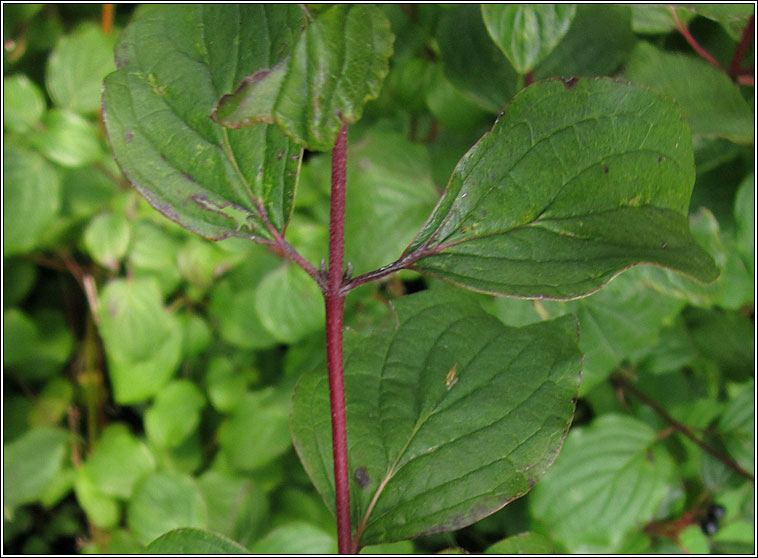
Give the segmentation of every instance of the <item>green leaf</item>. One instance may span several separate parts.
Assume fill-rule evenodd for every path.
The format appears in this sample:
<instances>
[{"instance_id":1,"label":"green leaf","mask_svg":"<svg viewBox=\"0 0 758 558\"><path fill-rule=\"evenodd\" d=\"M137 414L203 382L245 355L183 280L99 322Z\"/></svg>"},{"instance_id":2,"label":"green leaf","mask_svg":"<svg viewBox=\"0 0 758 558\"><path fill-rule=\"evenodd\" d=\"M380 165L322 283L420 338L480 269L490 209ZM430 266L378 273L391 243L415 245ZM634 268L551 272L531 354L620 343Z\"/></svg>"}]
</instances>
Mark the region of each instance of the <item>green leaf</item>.
<instances>
[{"instance_id":1,"label":"green leaf","mask_svg":"<svg viewBox=\"0 0 758 558\"><path fill-rule=\"evenodd\" d=\"M206 401L201 391L190 380L175 380L164 386L157 395L152 407L146 411L144 416L145 428L148 438L153 444L164 447L175 448L191 434L197 427L200 421L200 413Z\"/></svg>"},{"instance_id":2,"label":"green leaf","mask_svg":"<svg viewBox=\"0 0 758 558\"><path fill-rule=\"evenodd\" d=\"M250 551L254 554L268 555L277 554L336 554L337 544L334 535L307 523L299 522L294 522L275 529L253 545Z\"/></svg>"},{"instance_id":3,"label":"green leaf","mask_svg":"<svg viewBox=\"0 0 758 558\"><path fill-rule=\"evenodd\" d=\"M296 342L322 327L325 319L325 311L322 293L317 284L299 267L291 263L287 262L266 275L259 284L255 296L255 310L266 331L277 341L290 344Z\"/></svg>"},{"instance_id":4,"label":"green leaf","mask_svg":"<svg viewBox=\"0 0 758 558\"><path fill-rule=\"evenodd\" d=\"M440 13L436 35L445 72L453 85L484 109L494 114L501 111L518 89L518 74L492 41L482 20L480 9L474 5L455 5Z\"/></svg>"},{"instance_id":5,"label":"green leaf","mask_svg":"<svg viewBox=\"0 0 758 558\"><path fill-rule=\"evenodd\" d=\"M656 432L637 419L609 414L599 417L590 427L573 429L558 460L533 493L530 499L533 514L550 528L553 538L564 544L570 553L613 553L623 541L623 536L635 527L650 521L667 491L667 484L673 465L669 456L656 442Z\"/></svg>"},{"instance_id":6,"label":"green leaf","mask_svg":"<svg viewBox=\"0 0 758 558\"><path fill-rule=\"evenodd\" d=\"M246 548L224 536L194 528L178 528L170 531L162 535L150 543L144 551L148 554L175 555L187 554L205 555L250 554Z\"/></svg>"},{"instance_id":7,"label":"green leaf","mask_svg":"<svg viewBox=\"0 0 758 558\"><path fill-rule=\"evenodd\" d=\"M697 14L720 23L733 39L739 41L750 17L755 15L755 7L749 4L729 3L712 3L689 6Z\"/></svg>"},{"instance_id":8,"label":"green leaf","mask_svg":"<svg viewBox=\"0 0 758 558\"><path fill-rule=\"evenodd\" d=\"M576 6L569 4L534 4L508 5L482 4L483 20L491 37L520 74L525 74L530 71L556 47L568 30L576 10Z\"/></svg>"},{"instance_id":9,"label":"green leaf","mask_svg":"<svg viewBox=\"0 0 758 558\"><path fill-rule=\"evenodd\" d=\"M678 102L690 125L693 135L700 135L710 137L722 137L738 143L752 144L754 140L754 115L750 107L741 94L738 86L734 84L726 74L714 68L703 60L693 55L664 52L646 42L640 42L636 47L626 65L626 76L629 80L649 86L673 98Z\"/></svg>"},{"instance_id":10,"label":"green leaf","mask_svg":"<svg viewBox=\"0 0 758 558\"><path fill-rule=\"evenodd\" d=\"M84 232L83 240L85 247L94 260L113 271L117 270L120 261L126 254L130 238L130 229L128 219L122 214L101 214L90 220Z\"/></svg>"},{"instance_id":11,"label":"green leaf","mask_svg":"<svg viewBox=\"0 0 758 558\"><path fill-rule=\"evenodd\" d=\"M674 7L673 5L662 5L636 4L631 6L632 14L632 28L635 33L646 34L665 34L677 29L677 25L674 15L674 9L678 18L683 24L687 24L695 15L689 8Z\"/></svg>"},{"instance_id":12,"label":"green leaf","mask_svg":"<svg viewBox=\"0 0 758 558\"><path fill-rule=\"evenodd\" d=\"M463 93L453 86L445 75L442 65L438 63L431 66L427 78L429 83L423 98L429 110L442 125L455 131L466 131L479 126L482 122L490 123L491 119L489 114L477 104Z\"/></svg>"},{"instance_id":13,"label":"green leaf","mask_svg":"<svg viewBox=\"0 0 758 558\"><path fill-rule=\"evenodd\" d=\"M425 148L419 144L413 144L399 134L377 133L366 136L348 150L348 193L346 203L345 245L345 260L352 263L356 274L367 272L380 267L396 259L420 227L438 199L438 194L431 176L431 162Z\"/></svg>"},{"instance_id":14,"label":"green leaf","mask_svg":"<svg viewBox=\"0 0 758 558\"><path fill-rule=\"evenodd\" d=\"M270 387L263 390L246 393L242 399L236 406L230 418L221 427L218 434L220 449L230 466L238 470L245 471L254 470L267 464L290 448L292 442L288 431L288 412L289 394L275 391Z\"/></svg>"},{"instance_id":15,"label":"green leaf","mask_svg":"<svg viewBox=\"0 0 758 558\"><path fill-rule=\"evenodd\" d=\"M519 93L495 126L460 161L435 211L405 253L420 258L411 268L474 290L523 297L572 298L594 292L627 267L643 262L666 266L705 281L714 280L719 272L708 255L691 240L686 213L694 177L691 143L687 129L674 105L648 90L607 79L538 82Z\"/></svg>"},{"instance_id":16,"label":"green leaf","mask_svg":"<svg viewBox=\"0 0 758 558\"><path fill-rule=\"evenodd\" d=\"M41 310L30 317L15 307L4 311L3 341L4 345L3 364L25 381L45 380L57 374L70 357L74 342L72 333L65 322L63 315L58 310Z\"/></svg>"},{"instance_id":17,"label":"green leaf","mask_svg":"<svg viewBox=\"0 0 758 558\"><path fill-rule=\"evenodd\" d=\"M519 329L507 328L479 308L476 302L457 293L444 295L428 292L398 299L388 324L369 337L346 337L345 380L353 523L360 544L374 544L465 527L528 492L556 458L573 414L581 356L577 347L576 321L572 316ZM329 396L326 373L304 374L294 394L291 425L295 446L306 470L329 507L334 507Z\"/></svg>"},{"instance_id":18,"label":"green leaf","mask_svg":"<svg viewBox=\"0 0 758 558\"><path fill-rule=\"evenodd\" d=\"M262 124L241 130L228 130L210 120L211 109L218 98L232 90L246 74L271 66L289 54L305 16L298 5L197 5L142 5L116 45L116 62L119 70L105 78L104 117L109 139L122 170L153 206L168 217L200 235L216 240L232 236L269 240L273 238L266 221L280 234L284 231L292 209L301 151L276 128Z\"/></svg>"},{"instance_id":19,"label":"green leaf","mask_svg":"<svg viewBox=\"0 0 758 558\"><path fill-rule=\"evenodd\" d=\"M100 109L103 77L116 69L113 60L114 37L103 33L99 25L88 23L81 26L69 35L63 36L56 45L48 60L46 79L47 90L57 106L79 113L86 114L95 113Z\"/></svg>"},{"instance_id":20,"label":"green leaf","mask_svg":"<svg viewBox=\"0 0 758 558\"><path fill-rule=\"evenodd\" d=\"M632 30L632 19L630 7L622 5L594 4L582 4L577 6L572 24L564 38L542 62L534 69L534 79L541 79L560 76L566 78L574 77L605 76L613 75L618 68L625 62L637 39Z\"/></svg>"},{"instance_id":21,"label":"green leaf","mask_svg":"<svg viewBox=\"0 0 758 558\"><path fill-rule=\"evenodd\" d=\"M169 380L178 365L181 354L182 332L174 315L169 313L163 305L162 297L155 282L142 279L129 280L117 279L109 283L101 293L99 299L100 333L104 342L109 365L109 373L116 402L123 404L139 402L157 394Z\"/></svg>"},{"instance_id":22,"label":"green leaf","mask_svg":"<svg viewBox=\"0 0 758 558\"><path fill-rule=\"evenodd\" d=\"M37 398L32 409L30 411L28 420L30 426L45 426L43 425L55 426L61 421L72 402L74 394L74 388L68 380L60 377L56 377L46 384Z\"/></svg>"},{"instance_id":23,"label":"green leaf","mask_svg":"<svg viewBox=\"0 0 758 558\"><path fill-rule=\"evenodd\" d=\"M60 180L56 169L36 153L6 144L3 148L3 255L7 257L13 254L26 252L34 248L39 237L43 234L46 227L60 207Z\"/></svg>"},{"instance_id":24,"label":"green leaf","mask_svg":"<svg viewBox=\"0 0 758 558\"><path fill-rule=\"evenodd\" d=\"M184 527L204 528L207 520L207 512L205 503L194 479L187 475L174 472L157 472L146 475L137 485L128 506L127 513L128 525L141 544L147 544L160 535L175 528Z\"/></svg>"},{"instance_id":25,"label":"green leaf","mask_svg":"<svg viewBox=\"0 0 758 558\"><path fill-rule=\"evenodd\" d=\"M215 357L208 363L206 374L207 391L210 402L219 412L228 413L234 409L245 394L252 375L252 371L237 369L227 357Z\"/></svg>"},{"instance_id":26,"label":"green leaf","mask_svg":"<svg viewBox=\"0 0 758 558\"><path fill-rule=\"evenodd\" d=\"M389 28L389 22L381 11L374 5L336 5L318 15L300 36L290 58L275 61L276 65L262 66L244 80L234 93L221 98L213 113L214 120L232 128L259 122L275 122L296 142L311 150L328 151L332 149L339 131L344 123L353 123L360 119L365 102L378 96L382 83L389 70L388 60L392 52L393 36Z\"/></svg>"},{"instance_id":27,"label":"green leaf","mask_svg":"<svg viewBox=\"0 0 758 558\"><path fill-rule=\"evenodd\" d=\"M594 387L606 380L609 374L624 360L634 362L657 343L659 330L683 308L684 302L657 292L647 287L645 283L636 277L633 270L614 279L606 287L590 296L572 301L533 301L496 297L490 303L492 310L506 325L518 326L536 322L542 319L553 318L569 313L575 314L579 320L580 334L579 346L584 354L580 394L586 394Z\"/></svg>"},{"instance_id":28,"label":"green leaf","mask_svg":"<svg viewBox=\"0 0 758 558\"><path fill-rule=\"evenodd\" d=\"M113 423L104 429L92 454L87 460L86 464L90 477L102 493L119 499L129 499L133 493L134 487L142 476L156 469L156 459L145 444L131 433L126 425L122 423Z\"/></svg>"},{"instance_id":29,"label":"green leaf","mask_svg":"<svg viewBox=\"0 0 758 558\"><path fill-rule=\"evenodd\" d=\"M755 435L755 413L754 386L749 387L731 401L718 422L718 430L724 437L724 443L729 453L744 470L753 471L755 463L755 447L754 443Z\"/></svg>"},{"instance_id":30,"label":"green leaf","mask_svg":"<svg viewBox=\"0 0 758 558\"><path fill-rule=\"evenodd\" d=\"M76 476L74 486L77 501L87 515L88 519L97 527L106 530L112 529L117 526L121 516L121 510L116 499L103 493L93 478L88 467L84 465L79 467L76 471Z\"/></svg>"},{"instance_id":31,"label":"green leaf","mask_svg":"<svg viewBox=\"0 0 758 558\"><path fill-rule=\"evenodd\" d=\"M62 469L68 447L69 433L61 429L50 427L33 428L9 444L3 444L3 512L5 518L12 518L15 508L20 505L33 502L39 498L47 487Z\"/></svg>"},{"instance_id":32,"label":"green leaf","mask_svg":"<svg viewBox=\"0 0 758 558\"><path fill-rule=\"evenodd\" d=\"M747 267L750 274L754 275L755 270L754 266L755 248L755 174L749 173L744 179L740 185L736 196L734 208L734 215L737 229L736 236L737 249Z\"/></svg>"},{"instance_id":33,"label":"green leaf","mask_svg":"<svg viewBox=\"0 0 758 558\"><path fill-rule=\"evenodd\" d=\"M181 279L181 274L177 262L181 243L180 239L175 235L169 233L164 227L141 220L132 223L131 239L128 256L128 263L134 277L154 279L158 281L161 292L166 295L174 291Z\"/></svg>"},{"instance_id":34,"label":"green leaf","mask_svg":"<svg viewBox=\"0 0 758 558\"><path fill-rule=\"evenodd\" d=\"M198 482L208 508L208 528L215 532L228 536L245 545L256 539L268 517L269 511L268 500L260 487L249 478L239 477L224 473L209 471L199 478Z\"/></svg>"},{"instance_id":35,"label":"green leaf","mask_svg":"<svg viewBox=\"0 0 758 558\"><path fill-rule=\"evenodd\" d=\"M104 155L98 137L95 125L72 111L53 109L44 114L41 120L41 129L30 134L30 143L48 158L59 165L66 167L81 167L97 161Z\"/></svg>"},{"instance_id":36,"label":"green leaf","mask_svg":"<svg viewBox=\"0 0 758 558\"><path fill-rule=\"evenodd\" d=\"M555 545L545 536L534 532L528 532L509 537L491 545L485 550L485 554L511 555L520 554L557 554Z\"/></svg>"},{"instance_id":37,"label":"green leaf","mask_svg":"<svg viewBox=\"0 0 758 558\"><path fill-rule=\"evenodd\" d=\"M42 91L25 74L15 74L3 78L3 125L11 130L22 133L31 129L42 117L46 109L46 103Z\"/></svg>"}]
</instances>

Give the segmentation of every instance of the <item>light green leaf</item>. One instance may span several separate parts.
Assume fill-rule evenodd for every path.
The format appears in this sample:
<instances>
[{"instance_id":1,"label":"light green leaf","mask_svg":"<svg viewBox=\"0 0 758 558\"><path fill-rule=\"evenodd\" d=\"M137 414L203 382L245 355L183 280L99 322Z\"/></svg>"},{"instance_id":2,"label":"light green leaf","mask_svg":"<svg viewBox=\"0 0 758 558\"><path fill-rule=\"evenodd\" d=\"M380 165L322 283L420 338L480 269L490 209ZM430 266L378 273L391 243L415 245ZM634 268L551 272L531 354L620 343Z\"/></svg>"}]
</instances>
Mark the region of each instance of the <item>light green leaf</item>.
<instances>
[{"instance_id":1,"label":"light green leaf","mask_svg":"<svg viewBox=\"0 0 758 558\"><path fill-rule=\"evenodd\" d=\"M455 131L467 132L473 128L477 128L483 123L491 123L491 115L463 93L453 86L445 75L442 64L437 63L431 66L427 74L428 87L423 98L428 108L441 125Z\"/></svg>"},{"instance_id":2,"label":"light green leaf","mask_svg":"<svg viewBox=\"0 0 758 558\"><path fill-rule=\"evenodd\" d=\"M99 528L108 530L117 526L121 516L121 510L116 499L103 493L91 475L89 469L85 464L76 470L74 488L77 500L87 515L89 521Z\"/></svg>"},{"instance_id":3,"label":"light green leaf","mask_svg":"<svg viewBox=\"0 0 758 558\"><path fill-rule=\"evenodd\" d=\"M275 122L295 141L311 150L328 151L333 148L338 132L344 123L353 123L360 119L365 101L378 97L382 83L389 70L388 60L392 52L393 36L389 28L389 23L383 13L374 5L337 5L318 14L300 36L290 58L276 59L276 65L262 66L253 74L246 78L233 94L222 97L214 109L213 118L224 125L234 128L258 122Z\"/></svg>"},{"instance_id":4,"label":"light green leaf","mask_svg":"<svg viewBox=\"0 0 758 558\"><path fill-rule=\"evenodd\" d=\"M743 180L739 187L735 200L734 213L737 228L736 235L736 242L737 248L750 274L754 275L755 243L755 174L749 173Z\"/></svg>"},{"instance_id":5,"label":"light green leaf","mask_svg":"<svg viewBox=\"0 0 758 558\"><path fill-rule=\"evenodd\" d=\"M61 421L72 402L74 394L74 388L68 380L60 377L56 377L46 384L37 398L32 409L30 410L28 420L30 426L55 426Z\"/></svg>"},{"instance_id":6,"label":"light green leaf","mask_svg":"<svg viewBox=\"0 0 758 558\"><path fill-rule=\"evenodd\" d=\"M563 39L543 61L534 69L534 79L541 79L560 76L566 78L574 77L605 76L613 75L620 66L625 62L637 39L632 30L632 19L630 7L623 5L597 4L579 4L571 25Z\"/></svg>"},{"instance_id":7,"label":"light green leaf","mask_svg":"<svg viewBox=\"0 0 758 558\"><path fill-rule=\"evenodd\" d=\"M102 493L116 498L127 499L131 497L135 485L143 475L153 471L157 467L155 458L145 444L131 433L126 425L122 423L113 423L104 429L92 454L87 460L86 464L90 477Z\"/></svg>"},{"instance_id":8,"label":"light green leaf","mask_svg":"<svg viewBox=\"0 0 758 558\"><path fill-rule=\"evenodd\" d=\"M46 75L47 89L57 106L79 113L86 114L94 113L100 110L103 77L116 69L113 60L114 37L103 33L99 25L88 23L79 27L72 33L60 38L48 60Z\"/></svg>"},{"instance_id":9,"label":"light green leaf","mask_svg":"<svg viewBox=\"0 0 758 558\"><path fill-rule=\"evenodd\" d=\"M283 232L292 209L301 149L290 142L277 128L263 124L241 130L228 130L210 120L211 109L218 98L232 90L246 74L271 66L289 54L305 17L298 5L256 5L142 5L116 45L117 71L105 78L104 115L109 138L122 171L156 209L191 230L214 240L235 236L270 241L273 237L266 221L279 233Z\"/></svg>"},{"instance_id":10,"label":"light green leaf","mask_svg":"<svg viewBox=\"0 0 758 558\"><path fill-rule=\"evenodd\" d=\"M323 297L318 285L299 267L287 262L266 275L259 284L255 296L255 310L266 331L277 341L292 344L324 326L325 314Z\"/></svg>"},{"instance_id":11,"label":"light green leaf","mask_svg":"<svg viewBox=\"0 0 758 558\"><path fill-rule=\"evenodd\" d=\"M84 232L83 240L85 247L94 260L113 271L117 270L120 261L125 255L130 241L130 228L129 223L125 216L120 214L101 214L90 220Z\"/></svg>"},{"instance_id":12,"label":"light green leaf","mask_svg":"<svg viewBox=\"0 0 758 558\"><path fill-rule=\"evenodd\" d=\"M519 73L524 74L530 71L556 47L568 30L576 10L576 6L571 4L482 4L483 20L492 39L503 52Z\"/></svg>"},{"instance_id":13,"label":"light green leaf","mask_svg":"<svg viewBox=\"0 0 758 558\"><path fill-rule=\"evenodd\" d=\"M691 9L666 5L642 4L635 4L631 6L632 14L632 28L635 33L646 34L666 34L678 28L674 16L674 9L678 18L683 24L687 24L695 15Z\"/></svg>"},{"instance_id":14,"label":"light green leaf","mask_svg":"<svg viewBox=\"0 0 758 558\"><path fill-rule=\"evenodd\" d=\"M158 393L168 381L178 365L181 354L182 332L175 317L165 309L161 295L155 282L143 279L126 280L118 279L109 283L99 296L100 333L105 345L109 366L109 372L115 399L120 404L133 403L142 401Z\"/></svg>"},{"instance_id":15,"label":"light green leaf","mask_svg":"<svg viewBox=\"0 0 758 558\"><path fill-rule=\"evenodd\" d=\"M501 111L518 89L518 74L492 41L482 20L480 8L475 5L465 5L461 4L450 7L440 13L436 34L445 73L454 86L484 109L492 113L497 113Z\"/></svg>"},{"instance_id":16,"label":"light green leaf","mask_svg":"<svg viewBox=\"0 0 758 558\"><path fill-rule=\"evenodd\" d=\"M511 536L493 544L485 550L484 554L514 555L519 554L557 554L555 545L545 536L535 532L527 532L520 534Z\"/></svg>"},{"instance_id":17,"label":"light green leaf","mask_svg":"<svg viewBox=\"0 0 758 558\"><path fill-rule=\"evenodd\" d=\"M164 386L156 396L152 407L146 411L144 416L145 428L148 438L155 445L171 448L177 448L197 427L200 420L200 412L206 402L201 391L190 380L175 380Z\"/></svg>"},{"instance_id":18,"label":"light green leaf","mask_svg":"<svg viewBox=\"0 0 758 558\"><path fill-rule=\"evenodd\" d=\"M508 328L481 310L475 301L454 292L444 295L427 292L398 299L386 326L368 337L346 337L345 381L354 535L361 544L375 544L464 527L490 514L529 491L549 467L559 451L573 413L580 365L575 318L566 317L520 329ZM294 394L291 425L295 446L308 473L330 509L334 507L329 396L326 373L321 372L303 375Z\"/></svg>"},{"instance_id":19,"label":"light green leaf","mask_svg":"<svg viewBox=\"0 0 758 558\"><path fill-rule=\"evenodd\" d=\"M99 141L95 125L72 111L53 109L44 114L41 120L41 129L37 130L30 134L30 143L53 162L65 167L82 167L100 159L104 154Z\"/></svg>"},{"instance_id":20,"label":"light green leaf","mask_svg":"<svg viewBox=\"0 0 758 558\"><path fill-rule=\"evenodd\" d=\"M715 21L719 22L734 40L739 41L750 17L755 15L755 6L748 3L712 3L708 4L698 4L689 7L697 14Z\"/></svg>"},{"instance_id":21,"label":"light green leaf","mask_svg":"<svg viewBox=\"0 0 758 558\"><path fill-rule=\"evenodd\" d=\"M180 528L169 531L150 543L145 550L146 554L179 555L186 554L201 555L250 554L247 549L229 538L210 532L192 528Z\"/></svg>"},{"instance_id":22,"label":"light green leaf","mask_svg":"<svg viewBox=\"0 0 758 558\"><path fill-rule=\"evenodd\" d=\"M231 416L221 427L218 434L220 449L230 466L237 470L246 471L253 470L267 464L290 448L292 442L288 431L288 414L289 394L275 391L271 387L260 391L246 393L234 409Z\"/></svg>"},{"instance_id":23,"label":"light green leaf","mask_svg":"<svg viewBox=\"0 0 758 558\"><path fill-rule=\"evenodd\" d=\"M673 465L670 456L656 443L656 432L637 419L614 415L603 415L589 427L573 429L567 439L563 451L553 467L536 488L530 499L533 514L550 528L553 538L564 544L570 553L613 553L623 541L624 535L634 528L651 520L667 489L667 484Z\"/></svg>"},{"instance_id":24,"label":"light green leaf","mask_svg":"<svg viewBox=\"0 0 758 558\"><path fill-rule=\"evenodd\" d=\"M678 102L690 125L693 135L701 135L711 137L723 137L738 143L751 144L754 140L754 116L749 105L742 96L738 86L733 83L728 76L694 55L665 52L646 42L639 42L626 65L626 76L629 80L649 86L673 98Z\"/></svg>"},{"instance_id":25,"label":"light green leaf","mask_svg":"<svg viewBox=\"0 0 758 558\"><path fill-rule=\"evenodd\" d=\"M9 444L3 444L3 512L5 518L12 518L16 506L36 501L62 469L68 447L69 433L61 429L50 427L33 428Z\"/></svg>"},{"instance_id":26,"label":"light green leaf","mask_svg":"<svg viewBox=\"0 0 758 558\"><path fill-rule=\"evenodd\" d=\"M660 264L709 282L719 274L709 256L691 239L686 213L695 173L689 134L675 107L651 91L611 80L570 79L536 83L519 93L493 128L460 161L441 200L424 227L406 251L406 256L418 260L409 267L474 290L521 297L573 298L595 291L624 269L639 263Z\"/></svg>"},{"instance_id":27,"label":"light green leaf","mask_svg":"<svg viewBox=\"0 0 758 558\"><path fill-rule=\"evenodd\" d=\"M267 498L259 486L250 478L234 476L229 474L210 471L199 478L198 483L208 508L208 528L214 532L228 536L244 545L257 538L269 515L269 507Z\"/></svg>"},{"instance_id":28,"label":"light green leaf","mask_svg":"<svg viewBox=\"0 0 758 558\"><path fill-rule=\"evenodd\" d=\"M188 475L174 472L157 472L146 475L136 486L132 497L128 505L127 516L129 526L136 537L142 544L147 544L160 535L175 528L184 527L204 528L207 520L207 512L205 503L194 479Z\"/></svg>"},{"instance_id":29,"label":"light green leaf","mask_svg":"<svg viewBox=\"0 0 758 558\"><path fill-rule=\"evenodd\" d=\"M127 256L129 265L134 277L154 279L158 281L161 292L166 296L174 290L182 279L178 264L178 254L181 247L181 240L165 228L144 220L138 220L132 224L131 239Z\"/></svg>"},{"instance_id":30,"label":"light green leaf","mask_svg":"<svg viewBox=\"0 0 758 558\"><path fill-rule=\"evenodd\" d=\"M13 254L26 252L34 248L38 239L43 233L49 222L58 211L60 204L60 180L56 169L36 153L6 144L3 148L3 255L7 257Z\"/></svg>"},{"instance_id":31,"label":"light green leaf","mask_svg":"<svg viewBox=\"0 0 758 558\"><path fill-rule=\"evenodd\" d=\"M333 533L326 532L320 528L303 522L292 522L275 529L253 545L250 550L254 554L268 555L277 554L335 554L338 546Z\"/></svg>"},{"instance_id":32,"label":"light green leaf","mask_svg":"<svg viewBox=\"0 0 758 558\"><path fill-rule=\"evenodd\" d=\"M40 120L46 109L46 103L42 91L24 74L15 74L3 78L3 125L11 130L22 133L27 131Z\"/></svg>"},{"instance_id":33,"label":"light green leaf","mask_svg":"<svg viewBox=\"0 0 758 558\"><path fill-rule=\"evenodd\" d=\"M754 389L752 385L731 401L718 422L718 430L724 437L724 442L730 455L735 459L741 467L748 471L753 471L755 463L755 447L754 443L755 435L755 410Z\"/></svg>"},{"instance_id":34,"label":"light green leaf","mask_svg":"<svg viewBox=\"0 0 758 558\"><path fill-rule=\"evenodd\" d=\"M206 380L208 397L212 405L219 411L223 413L231 412L245 395L248 385L254 377L254 370L247 369L243 370L237 369L228 357L214 357L208 364L206 371Z\"/></svg>"}]
</instances>

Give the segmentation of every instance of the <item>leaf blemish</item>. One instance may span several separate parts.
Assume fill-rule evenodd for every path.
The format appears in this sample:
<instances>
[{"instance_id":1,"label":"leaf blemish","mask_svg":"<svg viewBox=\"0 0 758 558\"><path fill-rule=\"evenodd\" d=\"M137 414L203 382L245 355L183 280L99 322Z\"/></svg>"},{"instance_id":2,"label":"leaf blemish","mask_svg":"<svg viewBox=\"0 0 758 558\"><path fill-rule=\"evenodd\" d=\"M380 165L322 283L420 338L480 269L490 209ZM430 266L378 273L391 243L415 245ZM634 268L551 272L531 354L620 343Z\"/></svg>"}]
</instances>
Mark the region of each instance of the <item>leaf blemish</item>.
<instances>
[{"instance_id":1,"label":"leaf blemish","mask_svg":"<svg viewBox=\"0 0 758 558\"><path fill-rule=\"evenodd\" d=\"M131 130L125 134L124 139L125 143L129 143L133 140L134 134L135 133Z\"/></svg>"},{"instance_id":2,"label":"leaf blemish","mask_svg":"<svg viewBox=\"0 0 758 558\"><path fill-rule=\"evenodd\" d=\"M561 79L564 85L567 89L571 89L575 86L579 79L578 77L572 77L571 79L565 80Z\"/></svg>"},{"instance_id":3,"label":"leaf blemish","mask_svg":"<svg viewBox=\"0 0 758 558\"><path fill-rule=\"evenodd\" d=\"M284 155L284 150L280 150L277 154L277 160L281 160Z\"/></svg>"},{"instance_id":4,"label":"leaf blemish","mask_svg":"<svg viewBox=\"0 0 758 558\"><path fill-rule=\"evenodd\" d=\"M608 174L609 172L609 168L608 166L604 166L604 174Z\"/></svg>"},{"instance_id":5,"label":"leaf blemish","mask_svg":"<svg viewBox=\"0 0 758 558\"><path fill-rule=\"evenodd\" d=\"M353 477L356 483L361 489L365 489L370 483L370 478L367 472L367 469L364 465L355 470Z\"/></svg>"},{"instance_id":6,"label":"leaf blemish","mask_svg":"<svg viewBox=\"0 0 758 558\"><path fill-rule=\"evenodd\" d=\"M453 386L458 381L457 372L457 362L448 372L446 377L445 384L447 389L450 390Z\"/></svg>"}]
</instances>

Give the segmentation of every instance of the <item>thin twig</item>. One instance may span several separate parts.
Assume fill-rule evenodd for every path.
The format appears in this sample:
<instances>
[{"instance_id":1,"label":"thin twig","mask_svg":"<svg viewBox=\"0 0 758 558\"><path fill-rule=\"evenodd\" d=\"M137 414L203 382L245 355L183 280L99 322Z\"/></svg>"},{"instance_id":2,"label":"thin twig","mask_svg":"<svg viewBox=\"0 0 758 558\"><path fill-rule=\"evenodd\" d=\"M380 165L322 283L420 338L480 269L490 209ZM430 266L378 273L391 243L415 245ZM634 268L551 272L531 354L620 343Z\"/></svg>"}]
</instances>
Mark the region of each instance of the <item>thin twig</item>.
<instances>
[{"instance_id":1,"label":"thin twig","mask_svg":"<svg viewBox=\"0 0 758 558\"><path fill-rule=\"evenodd\" d=\"M677 431L689 439L703 450L721 462L742 477L754 483L754 476L743 469L729 457L724 455L695 436L689 428L672 417L659 405L648 396L630 383L626 378L619 374L614 374L610 379L615 385L624 389L631 393L656 412L659 416L673 427Z\"/></svg>"},{"instance_id":2,"label":"thin twig","mask_svg":"<svg viewBox=\"0 0 758 558\"><path fill-rule=\"evenodd\" d=\"M753 36L754 24L754 15L751 15L741 37L741 39L734 52L728 72L730 76L735 77L743 72L740 67L741 62L745 55L748 46Z\"/></svg>"},{"instance_id":3,"label":"thin twig","mask_svg":"<svg viewBox=\"0 0 758 558\"><path fill-rule=\"evenodd\" d=\"M679 18L674 7L669 7L672 13L679 31L682 35L698 54L700 56L718 70L723 72L723 70L717 60L712 56L701 46L699 44L691 34L687 26L682 23Z\"/></svg>"}]
</instances>

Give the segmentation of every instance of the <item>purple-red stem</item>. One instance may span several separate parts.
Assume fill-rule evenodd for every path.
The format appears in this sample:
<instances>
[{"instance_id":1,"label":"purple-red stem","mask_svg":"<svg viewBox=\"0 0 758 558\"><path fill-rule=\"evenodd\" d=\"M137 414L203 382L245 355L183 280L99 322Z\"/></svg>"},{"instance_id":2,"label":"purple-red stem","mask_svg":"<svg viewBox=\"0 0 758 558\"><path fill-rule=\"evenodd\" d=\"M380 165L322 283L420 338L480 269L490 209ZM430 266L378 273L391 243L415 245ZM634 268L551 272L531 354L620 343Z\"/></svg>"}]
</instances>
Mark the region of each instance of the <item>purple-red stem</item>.
<instances>
[{"instance_id":1,"label":"purple-red stem","mask_svg":"<svg viewBox=\"0 0 758 558\"><path fill-rule=\"evenodd\" d=\"M352 550L349 481L343 363L343 313L345 296L341 291L343 276L345 198L346 176L347 126L343 125L338 135L332 154L332 162L328 274L325 295L326 321L326 342L332 426L333 456L335 481L338 550L339 554L350 554Z\"/></svg>"},{"instance_id":2,"label":"purple-red stem","mask_svg":"<svg viewBox=\"0 0 758 558\"><path fill-rule=\"evenodd\" d=\"M729 75L733 77L738 76L741 72L740 64L745 55L746 50L753 35L754 25L754 15L751 15L742 35L740 43L737 46L734 52L729 69Z\"/></svg>"}]
</instances>

